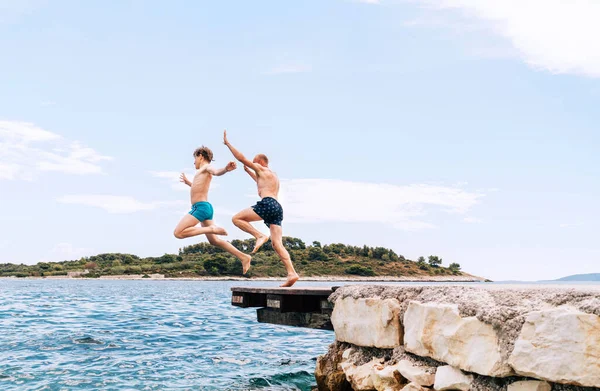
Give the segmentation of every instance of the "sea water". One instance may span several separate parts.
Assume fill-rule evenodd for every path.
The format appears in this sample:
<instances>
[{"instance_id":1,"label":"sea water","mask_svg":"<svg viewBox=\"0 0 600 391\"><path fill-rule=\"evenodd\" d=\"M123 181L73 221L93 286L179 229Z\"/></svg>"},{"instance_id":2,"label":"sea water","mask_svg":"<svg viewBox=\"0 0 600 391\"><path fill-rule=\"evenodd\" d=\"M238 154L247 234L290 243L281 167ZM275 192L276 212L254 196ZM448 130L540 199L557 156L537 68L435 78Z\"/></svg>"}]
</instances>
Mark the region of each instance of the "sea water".
<instances>
[{"instance_id":1,"label":"sea water","mask_svg":"<svg viewBox=\"0 0 600 391\"><path fill-rule=\"evenodd\" d=\"M274 286L266 282L145 281L91 280L16 280L0 279L0 390L310 390L314 384L315 357L325 353L334 336L333 332L257 323L255 309L244 309L231 306L230 286Z\"/></svg>"}]
</instances>

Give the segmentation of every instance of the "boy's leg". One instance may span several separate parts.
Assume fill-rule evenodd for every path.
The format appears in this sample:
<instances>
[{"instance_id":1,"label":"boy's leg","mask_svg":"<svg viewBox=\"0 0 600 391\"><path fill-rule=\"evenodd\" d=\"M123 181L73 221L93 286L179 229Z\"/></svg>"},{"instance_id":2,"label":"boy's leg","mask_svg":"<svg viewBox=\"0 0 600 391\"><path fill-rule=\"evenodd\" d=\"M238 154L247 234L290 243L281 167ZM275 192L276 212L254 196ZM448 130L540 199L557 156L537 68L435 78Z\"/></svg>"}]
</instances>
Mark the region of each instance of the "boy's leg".
<instances>
[{"instance_id":1,"label":"boy's leg","mask_svg":"<svg viewBox=\"0 0 600 391\"><path fill-rule=\"evenodd\" d=\"M269 236L263 234L250 224L250 222L262 221L262 219L252 208L248 208L243 210L234 216L232 219L233 224L242 230L248 233L256 238L256 244L252 254L256 253L261 246L269 240Z\"/></svg>"},{"instance_id":2,"label":"boy's leg","mask_svg":"<svg viewBox=\"0 0 600 391\"><path fill-rule=\"evenodd\" d=\"M240 260L243 266L243 274L246 274L250 267L252 257L242 252L232 245L232 244L217 237L215 234L207 233L206 236L210 244L218 247L228 252L233 255ZM214 222L211 220L206 220L202 222L202 227L209 227L214 226Z\"/></svg>"},{"instance_id":3,"label":"boy's leg","mask_svg":"<svg viewBox=\"0 0 600 391\"><path fill-rule=\"evenodd\" d=\"M199 220L190 214L186 214L181 220L176 227L174 232L174 236L179 239L182 239L203 234L227 235L227 232L222 228L214 226L206 227L195 227L199 222Z\"/></svg>"},{"instance_id":4,"label":"boy's leg","mask_svg":"<svg viewBox=\"0 0 600 391\"><path fill-rule=\"evenodd\" d=\"M278 225L271 224L270 228L272 245L274 249L277 253L284 264L287 272L287 279L285 283L280 286L282 287L291 287L299 278L298 274L295 271L288 252L285 248L282 242L282 227Z\"/></svg>"}]
</instances>

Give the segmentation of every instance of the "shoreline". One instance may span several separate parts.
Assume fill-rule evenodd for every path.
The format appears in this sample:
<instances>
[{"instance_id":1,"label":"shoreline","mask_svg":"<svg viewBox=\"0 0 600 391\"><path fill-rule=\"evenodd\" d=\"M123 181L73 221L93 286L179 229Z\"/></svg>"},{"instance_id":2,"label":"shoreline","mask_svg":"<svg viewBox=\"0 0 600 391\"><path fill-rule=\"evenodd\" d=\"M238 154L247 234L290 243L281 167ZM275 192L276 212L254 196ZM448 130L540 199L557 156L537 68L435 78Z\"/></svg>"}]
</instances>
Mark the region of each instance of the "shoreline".
<instances>
[{"instance_id":1,"label":"shoreline","mask_svg":"<svg viewBox=\"0 0 600 391\"><path fill-rule=\"evenodd\" d=\"M222 277L189 277L173 278L169 277L157 278L146 278L137 275L133 276L121 275L116 276L102 276L95 278L58 276L36 277L0 277L0 280L104 280L138 280L161 281L269 281L278 282L285 281L285 277L257 277L251 278L230 276ZM486 279L472 276L451 276L434 278L428 277L419 278L411 277L387 277L383 276L377 277L358 277L334 276L311 276L309 277L301 277L299 282L305 281L316 282L444 282L455 283L459 282L470 283L479 283L486 282Z\"/></svg>"}]
</instances>

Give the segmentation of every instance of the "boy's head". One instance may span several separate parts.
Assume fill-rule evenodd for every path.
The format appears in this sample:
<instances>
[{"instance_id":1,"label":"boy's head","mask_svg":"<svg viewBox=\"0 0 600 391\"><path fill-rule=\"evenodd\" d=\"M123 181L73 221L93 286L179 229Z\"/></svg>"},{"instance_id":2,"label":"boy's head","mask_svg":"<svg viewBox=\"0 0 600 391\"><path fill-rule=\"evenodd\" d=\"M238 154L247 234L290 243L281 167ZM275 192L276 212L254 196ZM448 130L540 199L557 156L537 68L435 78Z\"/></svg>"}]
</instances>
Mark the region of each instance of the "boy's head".
<instances>
[{"instance_id":1,"label":"boy's head","mask_svg":"<svg viewBox=\"0 0 600 391\"><path fill-rule=\"evenodd\" d=\"M262 154L257 154L259 155L256 155L253 161L253 163L256 163L266 167L268 167L269 161L269 160L266 155Z\"/></svg>"},{"instance_id":2,"label":"boy's head","mask_svg":"<svg viewBox=\"0 0 600 391\"><path fill-rule=\"evenodd\" d=\"M198 169L204 162L204 164L209 163L213 161L213 152L208 148L204 146L199 147L195 150L193 155L195 159L194 162L195 168Z\"/></svg>"}]
</instances>

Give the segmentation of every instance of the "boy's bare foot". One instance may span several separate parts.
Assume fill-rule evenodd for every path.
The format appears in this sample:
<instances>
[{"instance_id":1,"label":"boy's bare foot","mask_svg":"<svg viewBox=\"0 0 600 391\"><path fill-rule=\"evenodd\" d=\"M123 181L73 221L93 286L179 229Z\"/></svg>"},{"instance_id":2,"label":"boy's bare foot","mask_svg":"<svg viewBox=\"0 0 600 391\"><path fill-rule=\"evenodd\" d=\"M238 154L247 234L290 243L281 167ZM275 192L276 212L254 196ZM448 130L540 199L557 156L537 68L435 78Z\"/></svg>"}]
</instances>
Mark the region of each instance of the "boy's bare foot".
<instances>
[{"instance_id":1,"label":"boy's bare foot","mask_svg":"<svg viewBox=\"0 0 600 391\"><path fill-rule=\"evenodd\" d=\"M256 240L256 244L251 254L255 254L260 248L261 247L269 240L269 236L262 236Z\"/></svg>"},{"instance_id":2,"label":"boy's bare foot","mask_svg":"<svg viewBox=\"0 0 600 391\"><path fill-rule=\"evenodd\" d=\"M215 226L212 226L212 232L213 234L226 236L228 235L227 231L223 228Z\"/></svg>"},{"instance_id":3,"label":"boy's bare foot","mask_svg":"<svg viewBox=\"0 0 600 391\"><path fill-rule=\"evenodd\" d=\"M295 283L299 278L298 274L296 273L290 275L289 276L288 274L286 282L279 287L290 287L294 285Z\"/></svg>"},{"instance_id":4,"label":"boy's bare foot","mask_svg":"<svg viewBox=\"0 0 600 391\"><path fill-rule=\"evenodd\" d=\"M252 257L249 255L243 254L246 256L242 259L240 259L241 262L243 266L243 274L246 274L250 268L251 264Z\"/></svg>"}]
</instances>

